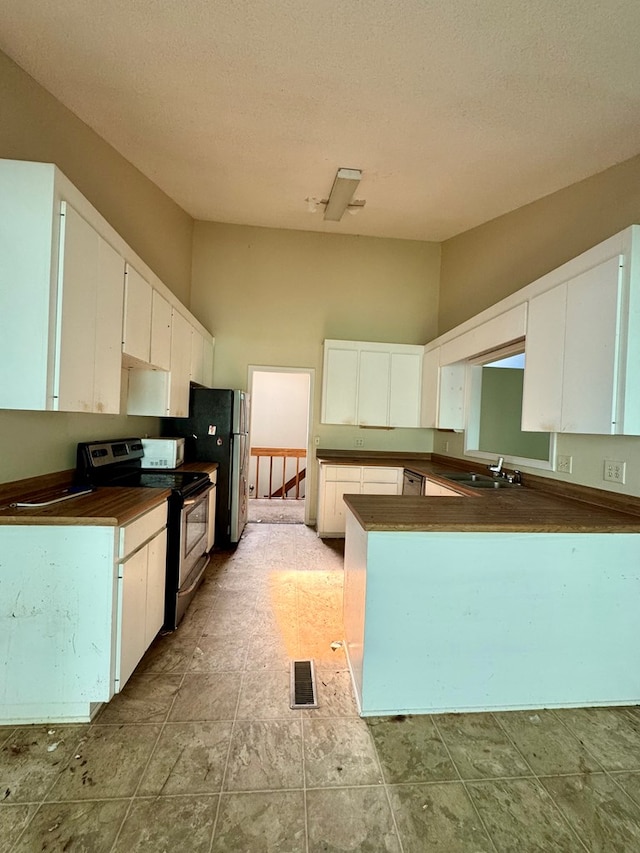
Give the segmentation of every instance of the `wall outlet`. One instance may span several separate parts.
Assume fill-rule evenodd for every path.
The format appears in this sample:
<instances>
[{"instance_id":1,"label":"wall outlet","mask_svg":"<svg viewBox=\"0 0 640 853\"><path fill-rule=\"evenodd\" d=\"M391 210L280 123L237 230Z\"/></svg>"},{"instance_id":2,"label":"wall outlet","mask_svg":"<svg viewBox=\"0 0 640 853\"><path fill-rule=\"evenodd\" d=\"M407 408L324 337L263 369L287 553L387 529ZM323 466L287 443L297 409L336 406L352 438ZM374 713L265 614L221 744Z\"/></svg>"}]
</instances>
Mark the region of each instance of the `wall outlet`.
<instances>
[{"instance_id":1,"label":"wall outlet","mask_svg":"<svg viewBox=\"0 0 640 853\"><path fill-rule=\"evenodd\" d=\"M444 442L444 451L445 453L449 451L449 442L448 440Z\"/></svg>"},{"instance_id":2,"label":"wall outlet","mask_svg":"<svg viewBox=\"0 0 640 853\"><path fill-rule=\"evenodd\" d=\"M568 455L558 455L556 462L556 468L557 472L568 473L572 473L572 456Z\"/></svg>"},{"instance_id":3,"label":"wall outlet","mask_svg":"<svg viewBox=\"0 0 640 853\"><path fill-rule=\"evenodd\" d=\"M625 484L626 468L626 462L622 461L606 460L604 462L603 480L620 484Z\"/></svg>"},{"instance_id":4,"label":"wall outlet","mask_svg":"<svg viewBox=\"0 0 640 853\"><path fill-rule=\"evenodd\" d=\"M363 448L364 446L364 439L362 438L358 438L354 439L354 447L359 448Z\"/></svg>"}]
</instances>

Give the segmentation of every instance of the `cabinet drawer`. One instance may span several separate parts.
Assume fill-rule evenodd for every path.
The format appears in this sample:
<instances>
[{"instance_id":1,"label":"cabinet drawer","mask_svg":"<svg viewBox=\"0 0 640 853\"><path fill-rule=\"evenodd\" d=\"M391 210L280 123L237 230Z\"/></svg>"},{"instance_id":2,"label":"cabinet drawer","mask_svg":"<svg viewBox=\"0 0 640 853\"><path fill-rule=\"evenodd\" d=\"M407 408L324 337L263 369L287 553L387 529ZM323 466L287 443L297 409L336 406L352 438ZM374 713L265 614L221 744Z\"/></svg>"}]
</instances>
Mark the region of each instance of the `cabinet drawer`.
<instances>
[{"instance_id":1,"label":"cabinet drawer","mask_svg":"<svg viewBox=\"0 0 640 853\"><path fill-rule=\"evenodd\" d=\"M165 502L124 527L120 528L119 547L118 555L121 559L134 551L166 525L168 504Z\"/></svg>"},{"instance_id":2,"label":"cabinet drawer","mask_svg":"<svg viewBox=\"0 0 640 853\"><path fill-rule=\"evenodd\" d=\"M400 469L377 467L372 466L362 468L362 480L365 484L367 482L388 483L398 483L398 473Z\"/></svg>"},{"instance_id":3,"label":"cabinet drawer","mask_svg":"<svg viewBox=\"0 0 640 853\"><path fill-rule=\"evenodd\" d=\"M361 476L361 471L360 467L350 466L325 466L325 480L328 481L355 482L360 482Z\"/></svg>"}]
</instances>

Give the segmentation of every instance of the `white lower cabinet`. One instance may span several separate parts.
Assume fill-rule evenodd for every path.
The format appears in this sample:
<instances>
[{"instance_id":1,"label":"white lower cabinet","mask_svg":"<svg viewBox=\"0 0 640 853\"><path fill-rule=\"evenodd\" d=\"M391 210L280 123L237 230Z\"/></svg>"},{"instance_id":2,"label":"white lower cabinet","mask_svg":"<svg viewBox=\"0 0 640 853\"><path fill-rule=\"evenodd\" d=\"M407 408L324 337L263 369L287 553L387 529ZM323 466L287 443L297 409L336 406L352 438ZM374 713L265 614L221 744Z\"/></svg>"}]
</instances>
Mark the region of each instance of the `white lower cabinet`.
<instances>
[{"instance_id":1,"label":"white lower cabinet","mask_svg":"<svg viewBox=\"0 0 640 853\"><path fill-rule=\"evenodd\" d=\"M326 538L345 536L346 507L343 495L352 494L375 494L396 495L402 492L403 469L373 466L326 465L320 463L317 528L318 536Z\"/></svg>"},{"instance_id":2,"label":"white lower cabinet","mask_svg":"<svg viewBox=\"0 0 640 853\"><path fill-rule=\"evenodd\" d=\"M167 507L165 502L123 527L82 525L0 525L2 594L0 598L0 659L3 663L0 684L0 724L88 721L95 705L106 702L122 687L162 625L164 606Z\"/></svg>"},{"instance_id":3,"label":"white lower cabinet","mask_svg":"<svg viewBox=\"0 0 640 853\"><path fill-rule=\"evenodd\" d=\"M123 560L119 565L118 578L118 605L119 627L117 639L116 691L121 691L147 649L161 628L164 620L164 610L166 543L166 529L163 527L154 533L152 538ZM160 515L156 514L157 524L161 521Z\"/></svg>"},{"instance_id":4,"label":"white lower cabinet","mask_svg":"<svg viewBox=\"0 0 640 853\"><path fill-rule=\"evenodd\" d=\"M424 496L450 496L463 497L460 493L455 491L455 490L444 486L427 478L425 481L424 492Z\"/></svg>"}]
</instances>

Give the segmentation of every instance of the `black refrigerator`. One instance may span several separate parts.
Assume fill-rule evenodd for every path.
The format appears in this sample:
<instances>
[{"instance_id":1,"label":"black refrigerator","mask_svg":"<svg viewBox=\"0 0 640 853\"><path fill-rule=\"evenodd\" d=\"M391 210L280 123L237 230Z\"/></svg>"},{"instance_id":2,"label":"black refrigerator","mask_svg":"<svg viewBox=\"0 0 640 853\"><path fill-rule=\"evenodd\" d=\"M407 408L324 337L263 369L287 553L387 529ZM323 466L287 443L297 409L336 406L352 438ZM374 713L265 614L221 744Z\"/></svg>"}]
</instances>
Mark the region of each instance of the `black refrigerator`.
<instances>
[{"instance_id":1,"label":"black refrigerator","mask_svg":"<svg viewBox=\"0 0 640 853\"><path fill-rule=\"evenodd\" d=\"M161 432L163 436L185 437L185 462L205 461L218 463L217 481L215 539L216 545L223 548L236 545L242 534L247 518L249 458L249 397L243 390L213 389L192 387L190 394L190 413L188 418L166 418L162 420Z\"/></svg>"}]
</instances>

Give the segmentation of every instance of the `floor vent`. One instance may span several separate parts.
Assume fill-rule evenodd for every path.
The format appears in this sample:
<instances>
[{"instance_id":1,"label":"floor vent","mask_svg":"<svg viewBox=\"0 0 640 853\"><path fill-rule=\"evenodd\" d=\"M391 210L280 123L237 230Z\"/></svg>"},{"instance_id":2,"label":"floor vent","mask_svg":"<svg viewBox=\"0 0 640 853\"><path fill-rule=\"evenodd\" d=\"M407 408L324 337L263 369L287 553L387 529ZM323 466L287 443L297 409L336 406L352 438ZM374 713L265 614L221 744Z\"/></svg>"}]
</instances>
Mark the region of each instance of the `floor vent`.
<instances>
[{"instance_id":1,"label":"floor vent","mask_svg":"<svg viewBox=\"0 0 640 853\"><path fill-rule=\"evenodd\" d=\"M299 660L291 662L291 690L290 707L293 709L310 709L317 708L314 665L312 660Z\"/></svg>"}]
</instances>

